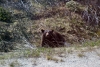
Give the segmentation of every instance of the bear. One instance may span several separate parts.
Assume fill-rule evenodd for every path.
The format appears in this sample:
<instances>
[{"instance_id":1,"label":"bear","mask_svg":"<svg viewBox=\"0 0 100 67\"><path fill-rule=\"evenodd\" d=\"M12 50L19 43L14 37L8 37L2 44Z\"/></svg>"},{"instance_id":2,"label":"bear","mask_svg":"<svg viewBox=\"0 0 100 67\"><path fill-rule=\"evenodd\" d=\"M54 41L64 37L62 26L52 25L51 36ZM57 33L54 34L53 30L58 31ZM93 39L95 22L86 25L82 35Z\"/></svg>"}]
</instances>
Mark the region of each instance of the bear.
<instances>
[{"instance_id":1,"label":"bear","mask_svg":"<svg viewBox=\"0 0 100 67\"><path fill-rule=\"evenodd\" d=\"M41 45L43 47L53 47L51 48L58 47L64 47L65 41L64 37L59 33L53 30L47 30L41 29L42 35L42 37L41 42L42 40Z\"/></svg>"}]
</instances>

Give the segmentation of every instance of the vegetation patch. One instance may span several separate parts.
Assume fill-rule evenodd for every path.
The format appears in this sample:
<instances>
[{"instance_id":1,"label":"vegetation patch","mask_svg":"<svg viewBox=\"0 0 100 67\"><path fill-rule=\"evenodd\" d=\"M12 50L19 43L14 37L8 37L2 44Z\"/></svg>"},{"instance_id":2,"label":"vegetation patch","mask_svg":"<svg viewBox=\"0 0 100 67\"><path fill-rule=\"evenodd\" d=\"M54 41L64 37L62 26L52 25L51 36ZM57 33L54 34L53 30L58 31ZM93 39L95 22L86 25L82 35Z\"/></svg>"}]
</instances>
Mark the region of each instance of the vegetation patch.
<instances>
[{"instance_id":1,"label":"vegetation patch","mask_svg":"<svg viewBox=\"0 0 100 67\"><path fill-rule=\"evenodd\" d=\"M82 6L81 4L75 1L72 0L66 3L66 8L67 6L69 10L75 12L81 12L83 7Z\"/></svg>"},{"instance_id":2,"label":"vegetation patch","mask_svg":"<svg viewBox=\"0 0 100 67\"><path fill-rule=\"evenodd\" d=\"M85 42L81 45L83 46L88 47L90 46L91 47L97 46L100 46L100 40L96 40L92 41L94 40L90 40Z\"/></svg>"},{"instance_id":3,"label":"vegetation patch","mask_svg":"<svg viewBox=\"0 0 100 67\"><path fill-rule=\"evenodd\" d=\"M22 64L18 63L18 61L15 61L10 64L8 65L11 67L20 67L21 65Z\"/></svg>"},{"instance_id":4,"label":"vegetation patch","mask_svg":"<svg viewBox=\"0 0 100 67\"><path fill-rule=\"evenodd\" d=\"M3 21L8 23L12 23L12 18L11 13L4 9L5 8L0 7L0 21Z\"/></svg>"},{"instance_id":5,"label":"vegetation patch","mask_svg":"<svg viewBox=\"0 0 100 67\"><path fill-rule=\"evenodd\" d=\"M86 56L82 53L80 53L79 52L78 57L83 58L81 57L85 57Z\"/></svg>"}]
</instances>

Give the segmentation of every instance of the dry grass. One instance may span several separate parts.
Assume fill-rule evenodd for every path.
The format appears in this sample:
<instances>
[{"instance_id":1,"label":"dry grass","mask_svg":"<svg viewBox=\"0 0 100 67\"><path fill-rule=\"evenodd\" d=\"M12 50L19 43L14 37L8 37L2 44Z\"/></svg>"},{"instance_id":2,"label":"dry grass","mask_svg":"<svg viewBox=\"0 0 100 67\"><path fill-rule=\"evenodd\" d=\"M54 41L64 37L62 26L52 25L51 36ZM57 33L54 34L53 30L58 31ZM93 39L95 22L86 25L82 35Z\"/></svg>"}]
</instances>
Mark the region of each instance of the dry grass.
<instances>
[{"instance_id":1,"label":"dry grass","mask_svg":"<svg viewBox=\"0 0 100 67\"><path fill-rule=\"evenodd\" d=\"M52 56L46 56L47 61L48 60L52 60L56 62L58 62L60 60Z\"/></svg>"},{"instance_id":2,"label":"dry grass","mask_svg":"<svg viewBox=\"0 0 100 67\"><path fill-rule=\"evenodd\" d=\"M68 54L72 54L73 50L71 49L69 49L67 50Z\"/></svg>"},{"instance_id":3,"label":"dry grass","mask_svg":"<svg viewBox=\"0 0 100 67\"><path fill-rule=\"evenodd\" d=\"M82 53L80 53L79 52L78 57L83 58L81 57L85 57L86 56Z\"/></svg>"},{"instance_id":4,"label":"dry grass","mask_svg":"<svg viewBox=\"0 0 100 67\"><path fill-rule=\"evenodd\" d=\"M22 65L17 61L15 61L11 63L8 65L11 67L20 67Z\"/></svg>"},{"instance_id":5,"label":"dry grass","mask_svg":"<svg viewBox=\"0 0 100 67\"><path fill-rule=\"evenodd\" d=\"M54 56L46 56L47 61L48 60L55 61L56 63L60 62L64 62L64 60L60 58L58 58Z\"/></svg>"}]
</instances>

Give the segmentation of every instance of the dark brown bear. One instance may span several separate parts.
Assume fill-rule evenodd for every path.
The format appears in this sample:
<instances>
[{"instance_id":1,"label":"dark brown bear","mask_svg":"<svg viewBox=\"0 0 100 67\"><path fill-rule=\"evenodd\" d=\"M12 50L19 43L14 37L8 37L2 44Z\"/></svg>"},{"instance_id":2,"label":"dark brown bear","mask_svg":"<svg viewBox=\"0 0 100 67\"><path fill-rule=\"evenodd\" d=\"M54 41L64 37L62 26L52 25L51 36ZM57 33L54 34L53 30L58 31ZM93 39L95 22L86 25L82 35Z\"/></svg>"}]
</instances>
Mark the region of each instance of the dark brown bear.
<instances>
[{"instance_id":1,"label":"dark brown bear","mask_svg":"<svg viewBox=\"0 0 100 67\"><path fill-rule=\"evenodd\" d=\"M61 34L57 32L56 32L53 30L44 30L42 29L41 31L43 35L42 36L42 41L41 46L44 47L63 47L65 42L65 40Z\"/></svg>"}]
</instances>

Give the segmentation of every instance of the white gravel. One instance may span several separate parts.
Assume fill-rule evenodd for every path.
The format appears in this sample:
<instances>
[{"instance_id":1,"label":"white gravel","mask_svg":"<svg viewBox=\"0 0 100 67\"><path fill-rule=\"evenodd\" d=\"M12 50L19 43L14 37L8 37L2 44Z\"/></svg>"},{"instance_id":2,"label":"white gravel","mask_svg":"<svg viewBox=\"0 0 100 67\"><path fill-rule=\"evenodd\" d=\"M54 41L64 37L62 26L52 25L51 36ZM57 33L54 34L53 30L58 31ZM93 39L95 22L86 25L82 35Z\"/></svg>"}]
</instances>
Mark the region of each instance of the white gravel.
<instances>
[{"instance_id":1,"label":"white gravel","mask_svg":"<svg viewBox=\"0 0 100 67\"><path fill-rule=\"evenodd\" d=\"M82 54L85 56L80 57L77 55L81 52L74 51L76 52L71 53L67 54L69 53L66 53L65 57L57 57L59 56L55 57L60 60L63 60L61 61L57 61L57 62L53 60L48 60L44 57L36 58L16 58L12 59L0 60L0 67L100 67L100 48L98 49L92 50L90 51L80 53Z\"/></svg>"}]
</instances>

